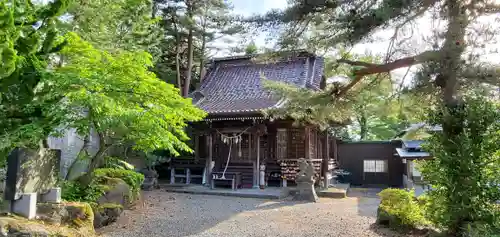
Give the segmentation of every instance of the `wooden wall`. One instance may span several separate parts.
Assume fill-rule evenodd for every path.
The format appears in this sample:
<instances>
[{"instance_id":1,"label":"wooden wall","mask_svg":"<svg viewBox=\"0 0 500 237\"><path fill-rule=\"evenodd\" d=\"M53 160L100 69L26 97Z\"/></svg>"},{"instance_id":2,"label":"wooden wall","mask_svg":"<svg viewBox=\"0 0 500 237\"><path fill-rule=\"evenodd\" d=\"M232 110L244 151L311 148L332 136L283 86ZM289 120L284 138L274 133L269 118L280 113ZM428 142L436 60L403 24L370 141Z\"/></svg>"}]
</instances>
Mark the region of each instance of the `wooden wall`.
<instances>
[{"instance_id":1,"label":"wooden wall","mask_svg":"<svg viewBox=\"0 0 500 237\"><path fill-rule=\"evenodd\" d=\"M337 143L338 151L338 160L340 168L344 169L351 172L350 179L351 184L355 185L372 186L391 186L398 187L402 186L402 178L404 167L404 165L399 157L395 156L395 148L401 146L401 143L397 141L372 141L350 142L344 142L340 141ZM373 175L366 176L363 171L363 164L364 160L384 160L388 161L388 173L377 173Z\"/></svg>"}]
</instances>

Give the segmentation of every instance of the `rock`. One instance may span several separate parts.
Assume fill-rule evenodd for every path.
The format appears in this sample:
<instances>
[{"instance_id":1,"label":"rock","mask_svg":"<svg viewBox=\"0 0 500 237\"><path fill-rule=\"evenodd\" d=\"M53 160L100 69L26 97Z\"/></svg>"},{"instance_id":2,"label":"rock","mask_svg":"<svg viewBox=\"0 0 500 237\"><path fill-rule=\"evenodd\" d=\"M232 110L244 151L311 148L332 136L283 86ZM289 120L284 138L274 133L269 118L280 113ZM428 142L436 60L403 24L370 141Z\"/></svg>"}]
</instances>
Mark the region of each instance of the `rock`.
<instances>
[{"instance_id":1,"label":"rock","mask_svg":"<svg viewBox=\"0 0 500 237\"><path fill-rule=\"evenodd\" d=\"M140 171L144 176L144 180L142 186L141 184L141 189L145 190L149 190L149 191L158 186L158 177L159 177L158 173L154 170L146 169L144 169Z\"/></svg>"},{"instance_id":2,"label":"rock","mask_svg":"<svg viewBox=\"0 0 500 237\"><path fill-rule=\"evenodd\" d=\"M95 229L96 228L100 228L108 225L116 221L119 217L123 211L123 206L113 203L107 203L96 207L94 210L95 215L93 224Z\"/></svg>"},{"instance_id":3,"label":"rock","mask_svg":"<svg viewBox=\"0 0 500 237\"><path fill-rule=\"evenodd\" d=\"M94 216L91 206L87 203L68 202L66 203L55 204L51 203L37 203L37 214L40 220L42 220L51 224L55 224L66 225L78 228L83 228L83 227L92 229Z\"/></svg>"},{"instance_id":4,"label":"rock","mask_svg":"<svg viewBox=\"0 0 500 237\"><path fill-rule=\"evenodd\" d=\"M101 197L97 200L97 204L100 205L110 203L118 204L122 206L128 206L130 203L131 188L124 181L120 179L108 178L108 179L112 180L113 184L109 185L110 186L110 190L108 191Z\"/></svg>"},{"instance_id":5,"label":"rock","mask_svg":"<svg viewBox=\"0 0 500 237\"><path fill-rule=\"evenodd\" d=\"M73 226L69 227L64 225L52 225L44 223L37 221L28 220L17 216L11 217L0 217L0 237L4 236L15 237L21 237L39 236L43 237L47 236L64 237L84 237L82 236L88 237L95 236L95 233L93 227L87 228L76 228Z\"/></svg>"}]
</instances>

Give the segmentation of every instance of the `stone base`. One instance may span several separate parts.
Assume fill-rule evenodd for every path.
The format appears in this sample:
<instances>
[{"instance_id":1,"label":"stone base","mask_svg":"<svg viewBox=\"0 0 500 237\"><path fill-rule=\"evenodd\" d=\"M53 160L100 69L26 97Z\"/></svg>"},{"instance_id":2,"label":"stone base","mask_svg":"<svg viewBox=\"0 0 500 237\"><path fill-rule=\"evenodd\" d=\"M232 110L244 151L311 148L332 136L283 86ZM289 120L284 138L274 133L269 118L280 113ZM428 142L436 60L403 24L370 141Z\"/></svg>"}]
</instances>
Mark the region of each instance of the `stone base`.
<instances>
[{"instance_id":1,"label":"stone base","mask_svg":"<svg viewBox=\"0 0 500 237\"><path fill-rule=\"evenodd\" d=\"M46 193L40 195L39 201L45 203L61 203L62 199L61 198L61 188L52 188Z\"/></svg>"},{"instance_id":2,"label":"stone base","mask_svg":"<svg viewBox=\"0 0 500 237\"><path fill-rule=\"evenodd\" d=\"M152 170L144 169L146 170L142 170L141 173L144 174L145 178L142 185L141 184L141 189L144 190L150 191L151 190L158 187L158 175L156 171Z\"/></svg>"},{"instance_id":3,"label":"stone base","mask_svg":"<svg viewBox=\"0 0 500 237\"><path fill-rule=\"evenodd\" d=\"M37 194L35 193L26 193L21 195L21 197L17 200L11 201L11 204L12 212L28 219L33 219L36 217L37 207Z\"/></svg>"},{"instance_id":4,"label":"stone base","mask_svg":"<svg viewBox=\"0 0 500 237\"><path fill-rule=\"evenodd\" d=\"M309 182L297 182L296 192L293 198L294 200L299 201L303 201L316 202L318 201L318 197L315 191L314 184L314 182L313 182L307 181Z\"/></svg>"}]
</instances>

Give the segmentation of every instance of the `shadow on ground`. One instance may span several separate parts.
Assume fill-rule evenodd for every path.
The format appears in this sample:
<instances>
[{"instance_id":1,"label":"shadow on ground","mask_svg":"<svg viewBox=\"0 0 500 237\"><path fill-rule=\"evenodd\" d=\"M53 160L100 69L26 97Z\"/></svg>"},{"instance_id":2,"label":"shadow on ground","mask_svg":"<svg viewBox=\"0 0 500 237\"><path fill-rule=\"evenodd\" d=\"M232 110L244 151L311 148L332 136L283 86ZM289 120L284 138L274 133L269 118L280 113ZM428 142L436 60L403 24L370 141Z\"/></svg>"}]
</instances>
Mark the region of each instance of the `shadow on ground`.
<instances>
[{"instance_id":1,"label":"shadow on ground","mask_svg":"<svg viewBox=\"0 0 500 237\"><path fill-rule=\"evenodd\" d=\"M376 218L377 209L380 201L377 195L382 189L374 188L350 188L347 195L348 197L357 199L358 214L362 216L372 217Z\"/></svg>"}]
</instances>

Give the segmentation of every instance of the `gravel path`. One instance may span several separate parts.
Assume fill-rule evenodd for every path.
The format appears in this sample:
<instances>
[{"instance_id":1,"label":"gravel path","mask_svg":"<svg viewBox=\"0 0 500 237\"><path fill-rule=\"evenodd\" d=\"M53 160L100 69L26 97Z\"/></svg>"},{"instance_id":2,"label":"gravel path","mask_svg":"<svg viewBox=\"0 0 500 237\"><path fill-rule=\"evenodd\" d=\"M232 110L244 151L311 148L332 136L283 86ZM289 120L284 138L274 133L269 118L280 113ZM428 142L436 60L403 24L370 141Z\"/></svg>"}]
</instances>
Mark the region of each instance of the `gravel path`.
<instances>
[{"instance_id":1,"label":"gravel path","mask_svg":"<svg viewBox=\"0 0 500 237\"><path fill-rule=\"evenodd\" d=\"M257 199L215 196L178 194L157 190L144 193L145 201L142 208L125 212L118 222L102 230L104 236L111 237L187 236L212 237L281 236L294 237L305 236L397 236L386 230L380 230L374 226L376 209L378 204L378 199L371 197L352 197L344 199L321 199L319 203L301 203L289 201L276 201Z\"/></svg>"}]
</instances>

